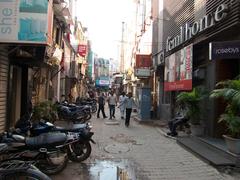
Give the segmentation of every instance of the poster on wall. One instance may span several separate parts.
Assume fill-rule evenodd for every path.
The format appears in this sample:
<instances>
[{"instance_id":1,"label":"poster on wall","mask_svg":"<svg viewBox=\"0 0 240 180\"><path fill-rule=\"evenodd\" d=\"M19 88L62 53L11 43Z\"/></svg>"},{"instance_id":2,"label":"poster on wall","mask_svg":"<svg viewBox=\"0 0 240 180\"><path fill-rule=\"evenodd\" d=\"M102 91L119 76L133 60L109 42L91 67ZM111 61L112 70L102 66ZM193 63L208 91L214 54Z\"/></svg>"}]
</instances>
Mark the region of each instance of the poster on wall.
<instances>
[{"instance_id":1,"label":"poster on wall","mask_svg":"<svg viewBox=\"0 0 240 180\"><path fill-rule=\"evenodd\" d=\"M52 21L53 16L52 15L52 7L50 7L53 1L45 0L0 0L0 42L17 43L38 43L43 44L48 43L49 39L48 34L51 33Z\"/></svg>"},{"instance_id":2,"label":"poster on wall","mask_svg":"<svg viewBox=\"0 0 240 180\"><path fill-rule=\"evenodd\" d=\"M165 58L165 65L164 84L164 91L172 91L187 90L191 90L192 88L192 60L193 48L192 44L188 46L187 46L173 54Z\"/></svg>"}]
</instances>

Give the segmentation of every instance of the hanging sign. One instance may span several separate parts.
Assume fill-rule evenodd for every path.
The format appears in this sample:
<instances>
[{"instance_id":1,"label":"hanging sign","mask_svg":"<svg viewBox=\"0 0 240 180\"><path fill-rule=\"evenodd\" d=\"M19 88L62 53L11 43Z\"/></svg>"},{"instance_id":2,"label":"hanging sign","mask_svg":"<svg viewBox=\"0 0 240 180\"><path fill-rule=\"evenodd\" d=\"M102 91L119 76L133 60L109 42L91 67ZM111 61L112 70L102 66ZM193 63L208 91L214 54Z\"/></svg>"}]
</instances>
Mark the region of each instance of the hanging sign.
<instances>
[{"instance_id":1,"label":"hanging sign","mask_svg":"<svg viewBox=\"0 0 240 180\"><path fill-rule=\"evenodd\" d=\"M80 56L85 57L87 53L87 45L81 44L79 45L78 46L78 52Z\"/></svg>"}]
</instances>

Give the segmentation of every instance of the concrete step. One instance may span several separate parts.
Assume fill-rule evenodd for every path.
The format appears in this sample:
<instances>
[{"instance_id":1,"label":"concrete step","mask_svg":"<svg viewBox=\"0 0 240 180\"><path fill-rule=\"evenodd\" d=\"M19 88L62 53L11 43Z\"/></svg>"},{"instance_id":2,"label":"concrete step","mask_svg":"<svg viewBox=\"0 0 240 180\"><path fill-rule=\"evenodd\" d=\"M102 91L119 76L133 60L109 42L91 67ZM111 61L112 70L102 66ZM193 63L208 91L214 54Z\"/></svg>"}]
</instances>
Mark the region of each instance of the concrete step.
<instances>
[{"instance_id":1,"label":"concrete step","mask_svg":"<svg viewBox=\"0 0 240 180\"><path fill-rule=\"evenodd\" d=\"M188 150L199 156L205 160L209 163L215 166L237 166L238 161L238 157L232 155L227 152L220 149L212 145L207 143L199 138L194 136L189 136L185 137L181 137L177 138L177 143L179 144Z\"/></svg>"}]
</instances>

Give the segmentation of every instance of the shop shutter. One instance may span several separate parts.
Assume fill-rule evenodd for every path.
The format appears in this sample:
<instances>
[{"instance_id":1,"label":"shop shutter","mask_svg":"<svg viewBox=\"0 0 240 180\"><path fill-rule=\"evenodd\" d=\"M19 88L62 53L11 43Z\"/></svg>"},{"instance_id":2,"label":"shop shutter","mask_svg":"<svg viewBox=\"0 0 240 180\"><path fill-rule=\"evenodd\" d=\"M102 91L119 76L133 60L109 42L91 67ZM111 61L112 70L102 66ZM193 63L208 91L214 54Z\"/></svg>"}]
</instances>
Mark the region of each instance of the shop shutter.
<instances>
[{"instance_id":1,"label":"shop shutter","mask_svg":"<svg viewBox=\"0 0 240 180\"><path fill-rule=\"evenodd\" d=\"M7 106L7 88L8 70L9 65L8 62L8 58L7 49L3 47L0 46L0 132L4 131L5 129L6 120L7 114L6 110Z\"/></svg>"}]
</instances>

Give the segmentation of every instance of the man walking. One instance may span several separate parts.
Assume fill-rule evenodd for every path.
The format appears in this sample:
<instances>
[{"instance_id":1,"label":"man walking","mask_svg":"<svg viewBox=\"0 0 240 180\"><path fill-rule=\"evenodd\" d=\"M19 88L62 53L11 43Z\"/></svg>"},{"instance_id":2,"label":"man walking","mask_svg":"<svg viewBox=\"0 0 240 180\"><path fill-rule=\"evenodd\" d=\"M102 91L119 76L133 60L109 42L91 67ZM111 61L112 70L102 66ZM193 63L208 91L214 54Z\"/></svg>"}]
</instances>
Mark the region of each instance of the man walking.
<instances>
[{"instance_id":1,"label":"man walking","mask_svg":"<svg viewBox=\"0 0 240 180\"><path fill-rule=\"evenodd\" d=\"M99 116L100 110L102 112L103 118L107 118L106 114L105 116L104 108L105 102L104 93L101 93L99 97L98 98L98 107L97 118L99 118Z\"/></svg>"},{"instance_id":2,"label":"man walking","mask_svg":"<svg viewBox=\"0 0 240 180\"><path fill-rule=\"evenodd\" d=\"M124 101L124 102L126 109L126 115L125 122L125 126L128 127L130 122L131 114L133 106L137 107L137 106L133 98L132 99L132 94L130 91L127 96Z\"/></svg>"},{"instance_id":3,"label":"man walking","mask_svg":"<svg viewBox=\"0 0 240 180\"><path fill-rule=\"evenodd\" d=\"M125 104L124 101L126 97L125 94L125 92L122 92L119 98L119 105L121 117L121 119L124 119L125 108Z\"/></svg>"},{"instance_id":4,"label":"man walking","mask_svg":"<svg viewBox=\"0 0 240 180\"><path fill-rule=\"evenodd\" d=\"M110 92L110 94L108 98L108 102L109 106L110 115L109 119L115 118L115 106L117 105L117 101L116 97L113 92Z\"/></svg>"}]
</instances>

